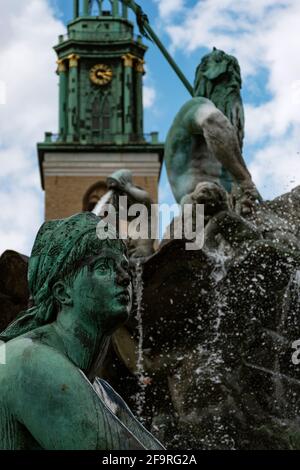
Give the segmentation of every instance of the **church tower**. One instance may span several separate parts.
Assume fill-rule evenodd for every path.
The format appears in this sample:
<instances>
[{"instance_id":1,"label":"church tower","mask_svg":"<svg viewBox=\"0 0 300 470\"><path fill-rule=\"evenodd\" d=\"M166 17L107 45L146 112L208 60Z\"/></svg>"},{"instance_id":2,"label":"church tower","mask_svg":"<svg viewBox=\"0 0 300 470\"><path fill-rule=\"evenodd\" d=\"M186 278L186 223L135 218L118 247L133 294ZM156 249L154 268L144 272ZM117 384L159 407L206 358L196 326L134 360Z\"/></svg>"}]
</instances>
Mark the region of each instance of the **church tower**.
<instances>
[{"instance_id":1,"label":"church tower","mask_svg":"<svg viewBox=\"0 0 300 470\"><path fill-rule=\"evenodd\" d=\"M141 36L135 37L133 24L128 19L128 9L120 0L74 0L74 18L68 25L68 35L59 37L59 43L55 48L58 57L59 95L59 130L57 135L46 131L44 142L38 144L38 151L42 185L45 192L46 219L63 218L84 210L91 210L97 201L106 190L105 183L107 176L119 169L126 168L133 172L135 184L147 190L156 203L159 178L163 156L163 145L158 142L158 133L145 135L143 125L143 90L144 56L147 49L143 43Z\"/></svg>"}]
</instances>

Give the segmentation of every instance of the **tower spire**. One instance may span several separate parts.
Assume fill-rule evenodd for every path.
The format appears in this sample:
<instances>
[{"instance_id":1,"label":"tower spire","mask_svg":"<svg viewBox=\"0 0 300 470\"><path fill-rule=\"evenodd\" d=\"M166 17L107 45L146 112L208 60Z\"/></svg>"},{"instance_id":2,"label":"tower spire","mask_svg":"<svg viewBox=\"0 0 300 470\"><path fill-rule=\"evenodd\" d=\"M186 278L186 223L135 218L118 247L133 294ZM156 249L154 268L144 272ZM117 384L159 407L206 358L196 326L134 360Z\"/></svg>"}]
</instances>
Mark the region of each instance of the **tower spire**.
<instances>
[{"instance_id":1,"label":"tower spire","mask_svg":"<svg viewBox=\"0 0 300 470\"><path fill-rule=\"evenodd\" d=\"M163 153L163 145L157 141L157 132L145 136L143 122L143 90L144 56L147 49L140 38L134 35L134 24L126 18L128 5L118 0L73 0L74 18L69 22L67 35L59 37L59 43L54 47L58 57L57 69L59 80L59 134L46 133L45 142L38 145L42 184L46 192L46 215L47 219L62 218L82 210L89 210L86 195L92 198L95 193L93 188L97 187L96 199L98 200L106 186L106 178L113 172L126 167L133 171L136 185L145 187L151 195L153 201L157 201L157 189Z\"/></svg>"}]
</instances>

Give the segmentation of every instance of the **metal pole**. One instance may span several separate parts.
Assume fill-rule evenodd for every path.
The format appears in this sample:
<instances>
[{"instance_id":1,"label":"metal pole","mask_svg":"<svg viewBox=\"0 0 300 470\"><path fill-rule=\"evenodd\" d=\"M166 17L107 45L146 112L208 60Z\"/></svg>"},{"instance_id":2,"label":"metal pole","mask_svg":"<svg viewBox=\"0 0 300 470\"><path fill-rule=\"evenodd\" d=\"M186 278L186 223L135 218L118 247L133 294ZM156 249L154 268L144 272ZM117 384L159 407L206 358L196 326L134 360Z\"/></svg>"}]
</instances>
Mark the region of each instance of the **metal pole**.
<instances>
[{"instance_id":1,"label":"metal pole","mask_svg":"<svg viewBox=\"0 0 300 470\"><path fill-rule=\"evenodd\" d=\"M194 89L182 71L176 63L165 47L160 40L156 34L148 23L144 23L144 28L148 31L149 35L153 40L177 75L191 95L192 96L194 96Z\"/></svg>"},{"instance_id":2,"label":"metal pole","mask_svg":"<svg viewBox=\"0 0 300 470\"><path fill-rule=\"evenodd\" d=\"M194 89L182 71L173 59L152 28L149 23L147 16L143 12L140 6L139 6L132 0L121 0L122 3L126 5L133 10L137 17L137 22L140 28L142 35L144 30L148 33L150 37L160 50L168 62L184 85L190 94L194 97Z\"/></svg>"}]
</instances>

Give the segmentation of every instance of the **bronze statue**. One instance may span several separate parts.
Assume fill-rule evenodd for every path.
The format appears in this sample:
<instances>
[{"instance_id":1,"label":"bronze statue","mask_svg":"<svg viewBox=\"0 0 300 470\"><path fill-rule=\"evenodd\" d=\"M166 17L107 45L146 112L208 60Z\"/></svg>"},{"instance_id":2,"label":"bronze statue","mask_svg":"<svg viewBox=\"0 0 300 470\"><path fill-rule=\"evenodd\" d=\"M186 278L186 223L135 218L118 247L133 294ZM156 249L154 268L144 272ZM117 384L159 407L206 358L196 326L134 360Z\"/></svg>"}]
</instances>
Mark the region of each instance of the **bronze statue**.
<instances>
[{"instance_id":1,"label":"bronze statue","mask_svg":"<svg viewBox=\"0 0 300 470\"><path fill-rule=\"evenodd\" d=\"M150 256L154 253L154 239L151 238L151 223L154 223L151 219L151 206L153 201L147 191L133 183L133 175L130 170L122 169L115 172L109 177L108 177L106 182L107 188L111 192L105 204L112 204L118 215L122 204L122 199L119 197L126 196L127 198L127 203L125 209L125 220L120 220L127 233L126 243L127 245L130 258L146 258ZM148 232L146 237L142 236L136 240L134 237L131 223L135 220L137 216L130 216L128 212L135 204L139 204L143 210L143 215L146 219L145 221L148 226ZM117 228L122 231L122 226ZM97 205L95 210L97 213Z\"/></svg>"},{"instance_id":2,"label":"bronze statue","mask_svg":"<svg viewBox=\"0 0 300 470\"><path fill-rule=\"evenodd\" d=\"M239 64L235 58L214 48L213 52L204 57L196 71L195 88L195 97L186 103L177 114L167 137L165 151L165 158L168 175L174 195L178 204L185 195L193 192L199 182L211 182L221 184L231 194L234 184L241 188L242 195L238 199L247 194L240 212L248 212L260 197L254 185L250 174L242 156L242 147L244 131L244 117L242 101L240 96L241 80Z\"/></svg>"},{"instance_id":3,"label":"bronze statue","mask_svg":"<svg viewBox=\"0 0 300 470\"><path fill-rule=\"evenodd\" d=\"M96 229L100 219L91 213L84 213L62 220L46 222L38 233L29 263L29 285L32 307L23 313L0 335L0 339L6 342L6 364L0 367L0 448L13 450L24 449L72 450L79 449L87 450L162 449L161 444L136 420L127 406L108 384L96 377L96 372L104 358L111 334L127 320L131 309L132 287L125 244L120 240L98 240Z\"/></svg>"}]
</instances>

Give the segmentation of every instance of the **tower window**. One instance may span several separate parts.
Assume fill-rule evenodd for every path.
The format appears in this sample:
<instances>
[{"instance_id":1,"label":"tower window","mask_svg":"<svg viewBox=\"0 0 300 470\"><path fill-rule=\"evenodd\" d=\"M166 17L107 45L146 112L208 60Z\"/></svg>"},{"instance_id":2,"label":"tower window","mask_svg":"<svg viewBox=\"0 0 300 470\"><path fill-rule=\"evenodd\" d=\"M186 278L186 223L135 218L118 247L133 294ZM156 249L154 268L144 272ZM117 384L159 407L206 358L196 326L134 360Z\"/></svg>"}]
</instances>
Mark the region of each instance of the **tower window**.
<instances>
[{"instance_id":1,"label":"tower window","mask_svg":"<svg viewBox=\"0 0 300 470\"><path fill-rule=\"evenodd\" d=\"M93 101L92 108L92 130L95 131L99 131L100 127L100 106L99 99L98 97Z\"/></svg>"},{"instance_id":2,"label":"tower window","mask_svg":"<svg viewBox=\"0 0 300 470\"><path fill-rule=\"evenodd\" d=\"M106 131L110 129L110 106L109 99L107 98L105 98L102 109L102 122L103 130Z\"/></svg>"},{"instance_id":3,"label":"tower window","mask_svg":"<svg viewBox=\"0 0 300 470\"><path fill-rule=\"evenodd\" d=\"M89 0L89 14L93 16L99 16L97 15L107 16L111 16L114 12L114 14L117 13L117 17L119 8L118 5L118 0Z\"/></svg>"},{"instance_id":4,"label":"tower window","mask_svg":"<svg viewBox=\"0 0 300 470\"><path fill-rule=\"evenodd\" d=\"M102 97L98 95L99 96L95 97L92 103L91 114L91 124L92 132L94 137L101 137L101 135L106 134L106 135L110 132L111 124L111 106L110 97L106 95Z\"/></svg>"},{"instance_id":5,"label":"tower window","mask_svg":"<svg viewBox=\"0 0 300 470\"><path fill-rule=\"evenodd\" d=\"M111 15L112 11L112 0L103 0L101 1L102 5L102 14L105 15Z\"/></svg>"},{"instance_id":6,"label":"tower window","mask_svg":"<svg viewBox=\"0 0 300 470\"><path fill-rule=\"evenodd\" d=\"M91 15L96 16L101 15L102 5L102 0L89 0L89 11Z\"/></svg>"}]
</instances>

